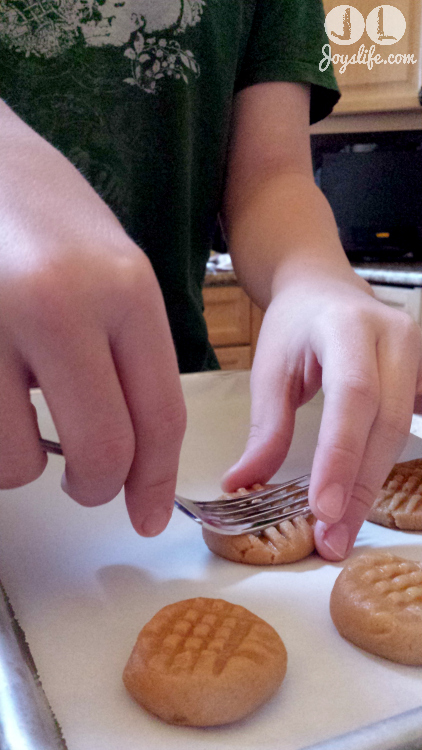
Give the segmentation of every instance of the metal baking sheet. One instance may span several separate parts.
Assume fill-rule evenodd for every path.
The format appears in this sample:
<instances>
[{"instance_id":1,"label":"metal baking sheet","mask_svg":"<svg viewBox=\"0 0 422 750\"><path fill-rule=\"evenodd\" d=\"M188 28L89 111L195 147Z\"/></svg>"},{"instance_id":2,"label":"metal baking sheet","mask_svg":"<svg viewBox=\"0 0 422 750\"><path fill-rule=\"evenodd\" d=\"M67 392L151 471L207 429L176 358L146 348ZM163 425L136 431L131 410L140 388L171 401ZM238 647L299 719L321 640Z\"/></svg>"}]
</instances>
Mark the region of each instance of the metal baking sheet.
<instances>
[{"instance_id":1,"label":"metal baking sheet","mask_svg":"<svg viewBox=\"0 0 422 750\"><path fill-rule=\"evenodd\" d=\"M66 750L66 746L59 726L53 714L44 692L24 634L14 614L13 609L3 587L0 586L0 750Z\"/></svg>"},{"instance_id":2,"label":"metal baking sheet","mask_svg":"<svg viewBox=\"0 0 422 750\"><path fill-rule=\"evenodd\" d=\"M418 712L389 724L385 719L420 708L422 695L422 669L398 665L367 654L340 638L330 619L328 606L331 588L343 565L327 563L315 555L293 565L275 568L239 565L217 558L204 545L199 527L177 511L165 533L154 539L140 539L129 525L122 495L104 507L89 509L77 505L59 490L64 459L53 455L43 476L28 487L0 493L0 576L28 642L44 689L70 750L140 750L237 750L297 750L320 743L317 750L355 750L354 737L338 738L380 720L391 733L382 750L402 750L401 738ZM244 721L223 728L195 729L168 726L140 709L125 692L120 676L140 628L165 604L199 595L222 598L243 605L271 623L284 639L289 657L287 676L281 689L270 702ZM219 492L219 475L239 456L248 432L249 373L206 373L181 377L188 407L188 430L184 444L178 486L182 495L213 498ZM319 396L299 410L292 448L277 478L288 479L310 470L323 405ZM366 522L359 536L354 555L375 546L418 561L422 556L422 534L393 531ZM57 438L40 391L32 396L37 408L44 438ZM422 440L411 435L403 459L422 456ZM360 733L360 750L378 750L378 745L364 744ZM370 728L364 736L370 742Z\"/></svg>"},{"instance_id":3,"label":"metal baking sheet","mask_svg":"<svg viewBox=\"0 0 422 750\"><path fill-rule=\"evenodd\" d=\"M366 726L324 742L309 746L302 750L420 750L422 746L422 706L417 708Z\"/></svg>"}]
</instances>

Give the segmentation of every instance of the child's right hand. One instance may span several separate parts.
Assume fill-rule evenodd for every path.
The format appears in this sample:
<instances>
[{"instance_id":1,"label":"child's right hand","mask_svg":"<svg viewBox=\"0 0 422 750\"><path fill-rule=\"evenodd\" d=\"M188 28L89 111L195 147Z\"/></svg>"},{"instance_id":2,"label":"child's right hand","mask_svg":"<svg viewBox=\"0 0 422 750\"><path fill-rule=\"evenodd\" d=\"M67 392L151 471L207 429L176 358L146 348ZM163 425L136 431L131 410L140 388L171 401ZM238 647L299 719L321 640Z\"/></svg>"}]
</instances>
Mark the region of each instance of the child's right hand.
<instances>
[{"instance_id":1,"label":"child's right hand","mask_svg":"<svg viewBox=\"0 0 422 750\"><path fill-rule=\"evenodd\" d=\"M29 384L36 379L50 408L66 458L64 489L79 503L92 506L111 500L125 484L128 512L136 530L147 537L163 531L172 513L178 463L186 417L176 357L161 292L148 258L129 238L115 217L78 171L56 150L22 122L0 101L0 381L0 488L18 487L39 477L47 462L39 444L36 419L29 398Z\"/></svg>"}]
</instances>

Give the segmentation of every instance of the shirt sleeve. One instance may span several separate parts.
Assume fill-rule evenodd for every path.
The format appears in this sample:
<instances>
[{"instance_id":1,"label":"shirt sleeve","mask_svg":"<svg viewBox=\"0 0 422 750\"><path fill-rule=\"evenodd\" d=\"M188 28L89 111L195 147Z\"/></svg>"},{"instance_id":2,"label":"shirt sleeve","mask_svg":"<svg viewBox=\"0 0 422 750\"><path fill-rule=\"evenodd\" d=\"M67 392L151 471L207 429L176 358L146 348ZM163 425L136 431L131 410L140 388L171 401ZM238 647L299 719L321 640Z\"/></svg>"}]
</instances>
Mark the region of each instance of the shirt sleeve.
<instances>
[{"instance_id":1,"label":"shirt sleeve","mask_svg":"<svg viewBox=\"0 0 422 750\"><path fill-rule=\"evenodd\" d=\"M252 27L245 54L236 78L236 92L248 86L263 82L282 81L309 83L311 87L310 116L311 124L324 118L330 113L340 97L332 65L321 72L319 65L324 56L322 49L329 41L324 28L325 17L322 0L256 0L256 7Z\"/></svg>"}]
</instances>

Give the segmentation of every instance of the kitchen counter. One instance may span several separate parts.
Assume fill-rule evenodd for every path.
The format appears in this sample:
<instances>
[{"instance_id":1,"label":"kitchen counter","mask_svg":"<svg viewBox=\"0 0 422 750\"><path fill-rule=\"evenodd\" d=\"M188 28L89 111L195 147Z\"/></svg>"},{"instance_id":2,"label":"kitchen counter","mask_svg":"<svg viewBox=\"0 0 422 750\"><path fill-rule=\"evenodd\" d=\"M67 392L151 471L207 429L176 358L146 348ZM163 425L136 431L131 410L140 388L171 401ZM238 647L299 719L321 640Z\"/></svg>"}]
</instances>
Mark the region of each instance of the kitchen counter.
<instances>
[{"instance_id":1,"label":"kitchen counter","mask_svg":"<svg viewBox=\"0 0 422 750\"><path fill-rule=\"evenodd\" d=\"M404 263L368 262L366 263L353 263L352 266L357 274L364 278L371 283L375 283L399 286L422 287L422 262Z\"/></svg>"},{"instance_id":2,"label":"kitchen counter","mask_svg":"<svg viewBox=\"0 0 422 750\"><path fill-rule=\"evenodd\" d=\"M352 266L357 274L364 278L371 283L375 283L399 286L422 287L422 262L404 263L368 262L366 263L353 263ZM237 280L234 271L225 270L227 271L213 271L207 272L205 279L204 286L224 286L237 284Z\"/></svg>"},{"instance_id":3,"label":"kitchen counter","mask_svg":"<svg viewBox=\"0 0 422 750\"><path fill-rule=\"evenodd\" d=\"M207 271L205 278L204 285L206 287L214 286L218 286L237 285L237 281L236 276L233 270L229 271Z\"/></svg>"}]
</instances>

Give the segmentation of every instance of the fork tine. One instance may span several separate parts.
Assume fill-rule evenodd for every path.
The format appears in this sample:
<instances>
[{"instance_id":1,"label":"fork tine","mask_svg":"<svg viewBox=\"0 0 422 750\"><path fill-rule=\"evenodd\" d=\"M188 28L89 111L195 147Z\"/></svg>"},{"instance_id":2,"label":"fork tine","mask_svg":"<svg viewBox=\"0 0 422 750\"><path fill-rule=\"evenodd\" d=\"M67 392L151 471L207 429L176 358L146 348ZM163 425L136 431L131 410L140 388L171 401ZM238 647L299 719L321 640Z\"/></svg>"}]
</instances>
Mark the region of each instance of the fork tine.
<instances>
[{"instance_id":1,"label":"fork tine","mask_svg":"<svg viewBox=\"0 0 422 750\"><path fill-rule=\"evenodd\" d=\"M291 520L299 516L306 517L311 515L311 509L305 505L304 507L298 508L291 511L285 511L281 514L270 515L270 513L264 514L262 518L244 523L237 522L233 524L223 522L221 525L217 526L215 524L209 523L203 518L202 525L217 533L236 535L240 535L244 533L258 533L265 530L271 526L275 526L282 522Z\"/></svg>"},{"instance_id":2,"label":"fork tine","mask_svg":"<svg viewBox=\"0 0 422 750\"><path fill-rule=\"evenodd\" d=\"M285 492L279 496L276 495L261 503L252 504L244 503L241 507L227 508L223 507L216 509L201 508L203 517L221 519L222 521L225 517L229 517L234 520L237 518L241 519L256 516L260 513L266 511L278 512L291 505L295 505L307 501L308 493L307 489L299 489L287 494Z\"/></svg>"},{"instance_id":3,"label":"fork tine","mask_svg":"<svg viewBox=\"0 0 422 750\"><path fill-rule=\"evenodd\" d=\"M267 515L262 518L244 525L243 530L237 531L237 534L248 532L248 533L252 533L255 531L263 531L271 526L275 526L285 521L288 521L300 516L306 517L312 514L311 508L305 506L304 507L298 508L288 512L284 511L282 515L278 515L274 517Z\"/></svg>"},{"instance_id":4,"label":"fork tine","mask_svg":"<svg viewBox=\"0 0 422 750\"><path fill-rule=\"evenodd\" d=\"M230 507L228 508L239 506L243 503L249 503L255 499L260 501L279 493L285 489L290 488L301 488L300 485L309 486L310 473L297 478L264 490L260 490L233 498L221 498L210 501L195 501L195 505L199 508L206 510L209 508Z\"/></svg>"},{"instance_id":5,"label":"fork tine","mask_svg":"<svg viewBox=\"0 0 422 750\"><path fill-rule=\"evenodd\" d=\"M307 506L307 496L302 496L291 501L287 501L275 506L268 506L264 508L247 509L242 515L238 514L227 514L220 516L213 514L202 513L202 517L208 522L218 525L230 524L229 525L250 523L267 516L276 517L280 517L287 513Z\"/></svg>"},{"instance_id":6,"label":"fork tine","mask_svg":"<svg viewBox=\"0 0 422 750\"><path fill-rule=\"evenodd\" d=\"M255 512L246 514L240 517L208 515L204 513L202 518L205 522L216 525L219 527L248 526L256 522L260 522L265 520L278 519L278 522L285 519L291 513L295 514L307 508L307 497L302 497L293 502L287 502L281 506L271 507L261 510L256 509Z\"/></svg>"},{"instance_id":7,"label":"fork tine","mask_svg":"<svg viewBox=\"0 0 422 750\"><path fill-rule=\"evenodd\" d=\"M269 488L238 496L230 499L222 498L215 501L193 501L176 495L176 502L182 510L195 520L217 533L232 535L237 535L245 533L259 533L269 527L299 516L305 517L310 515L311 511L307 503L310 475L305 475L296 479Z\"/></svg>"}]
</instances>

